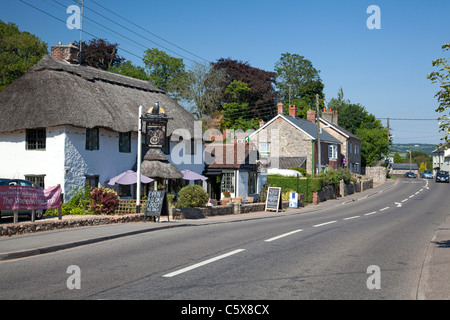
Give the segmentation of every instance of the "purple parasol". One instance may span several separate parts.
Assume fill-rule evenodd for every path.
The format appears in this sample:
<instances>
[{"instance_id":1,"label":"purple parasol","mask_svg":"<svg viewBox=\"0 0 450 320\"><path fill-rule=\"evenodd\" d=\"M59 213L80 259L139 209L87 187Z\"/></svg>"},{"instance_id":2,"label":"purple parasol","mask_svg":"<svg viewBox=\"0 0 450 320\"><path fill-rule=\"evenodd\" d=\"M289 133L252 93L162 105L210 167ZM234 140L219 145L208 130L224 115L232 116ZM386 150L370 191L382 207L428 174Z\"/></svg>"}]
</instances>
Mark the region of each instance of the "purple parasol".
<instances>
[{"instance_id":1,"label":"purple parasol","mask_svg":"<svg viewBox=\"0 0 450 320\"><path fill-rule=\"evenodd\" d=\"M108 184L111 185L118 184L123 185L127 185L136 184L137 182L137 174L135 171L129 170L125 172L124 172L113 178L109 180ZM153 181L155 181L154 180L143 175L141 175L141 182L144 183L149 183Z\"/></svg>"},{"instance_id":2,"label":"purple parasol","mask_svg":"<svg viewBox=\"0 0 450 320\"><path fill-rule=\"evenodd\" d=\"M208 178L204 176L194 172L190 170L182 170L181 172L183 175L183 179L186 180L202 180L204 181L208 179Z\"/></svg>"}]
</instances>

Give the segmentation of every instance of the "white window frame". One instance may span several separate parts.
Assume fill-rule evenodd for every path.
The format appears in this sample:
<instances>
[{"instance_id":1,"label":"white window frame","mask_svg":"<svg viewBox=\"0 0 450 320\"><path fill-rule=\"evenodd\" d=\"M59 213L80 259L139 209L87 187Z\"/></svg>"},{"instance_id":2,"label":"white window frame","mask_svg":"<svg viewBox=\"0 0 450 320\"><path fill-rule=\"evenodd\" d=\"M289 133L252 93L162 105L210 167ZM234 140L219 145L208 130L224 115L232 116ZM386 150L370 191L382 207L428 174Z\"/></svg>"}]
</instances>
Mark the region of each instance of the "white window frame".
<instances>
[{"instance_id":1,"label":"white window frame","mask_svg":"<svg viewBox=\"0 0 450 320\"><path fill-rule=\"evenodd\" d=\"M270 143L266 142L262 142L260 143L259 144L259 152L262 154L270 154Z\"/></svg>"},{"instance_id":2,"label":"white window frame","mask_svg":"<svg viewBox=\"0 0 450 320\"><path fill-rule=\"evenodd\" d=\"M333 144L329 144L331 145L328 145L328 154L329 160L333 160L334 161L338 159L338 146Z\"/></svg>"}]
</instances>

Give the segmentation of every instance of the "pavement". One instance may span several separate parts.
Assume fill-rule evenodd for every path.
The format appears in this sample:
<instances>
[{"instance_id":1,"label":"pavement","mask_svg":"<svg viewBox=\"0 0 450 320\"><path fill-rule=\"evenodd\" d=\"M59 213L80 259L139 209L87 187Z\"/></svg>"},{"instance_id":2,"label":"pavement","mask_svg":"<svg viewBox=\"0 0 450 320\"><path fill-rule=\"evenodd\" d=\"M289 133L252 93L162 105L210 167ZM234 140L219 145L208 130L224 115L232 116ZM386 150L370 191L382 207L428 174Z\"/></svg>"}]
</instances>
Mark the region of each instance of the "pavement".
<instances>
[{"instance_id":1,"label":"pavement","mask_svg":"<svg viewBox=\"0 0 450 320\"><path fill-rule=\"evenodd\" d=\"M351 201L357 201L393 188L398 181L394 180L389 180L385 183L377 186L362 193L358 193L342 198L326 201L316 205L309 205L303 208L287 208L283 212L263 211L237 215L215 216L199 219L188 219L167 221L167 217L162 216L159 222L135 222L94 226L73 228L39 232L0 238L0 262L53 252L128 236L151 232L164 229L223 223L229 223L257 219L268 219L282 216L300 214L317 211ZM450 214L445 221L437 228L435 234L428 247L422 268L421 276L418 287L417 300L450 300ZM71 217L63 216L63 220Z\"/></svg>"}]
</instances>

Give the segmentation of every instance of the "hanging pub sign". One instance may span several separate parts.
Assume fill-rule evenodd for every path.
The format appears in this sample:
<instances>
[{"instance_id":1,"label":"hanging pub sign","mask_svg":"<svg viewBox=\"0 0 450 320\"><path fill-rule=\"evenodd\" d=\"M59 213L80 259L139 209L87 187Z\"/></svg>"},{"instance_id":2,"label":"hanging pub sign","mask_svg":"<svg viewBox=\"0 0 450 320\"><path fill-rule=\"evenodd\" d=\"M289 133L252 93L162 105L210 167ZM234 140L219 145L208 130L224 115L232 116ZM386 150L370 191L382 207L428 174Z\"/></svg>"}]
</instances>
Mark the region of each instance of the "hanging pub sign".
<instances>
[{"instance_id":1,"label":"hanging pub sign","mask_svg":"<svg viewBox=\"0 0 450 320\"><path fill-rule=\"evenodd\" d=\"M146 136L145 141L148 146L152 148L164 148L166 143L166 137L168 117L166 115L163 108L160 107L158 102L156 102L154 107L150 108L146 114L141 118L145 123L146 132Z\"/></svg>"},{"instance_id":2,"label":"hanging pub sign","mask_svg":"<svg viewBox=\"0 0 450 320\"><path fill-rule=\"evenodd\" d=\"M162 126L152 123L147 123L146 126L146 143L149 147L162 148L165 146L165 139L166 135L165 131L165 127L160 127Z\"/></svg>"}]
</instances>

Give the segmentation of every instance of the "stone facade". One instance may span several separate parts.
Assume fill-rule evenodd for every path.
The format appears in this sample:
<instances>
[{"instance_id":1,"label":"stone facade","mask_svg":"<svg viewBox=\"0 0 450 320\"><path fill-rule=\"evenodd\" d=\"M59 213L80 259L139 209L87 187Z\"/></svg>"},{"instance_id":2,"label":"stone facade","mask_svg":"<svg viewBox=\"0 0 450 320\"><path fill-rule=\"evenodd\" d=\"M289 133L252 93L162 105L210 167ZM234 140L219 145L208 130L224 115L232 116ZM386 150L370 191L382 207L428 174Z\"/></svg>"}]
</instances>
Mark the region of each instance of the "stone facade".
<instances>
[{"instance_id":1,"label":"stone facade","mask_svg":"<svg viewBox=\"0 0 450 320\"><path fill-rule=\"evenodd\" d=\"M261 130L257 135L251 137L251 139L259 149L261 143L269 143L270 147L270 156L273 157L280 156L278 157L291 156L306 157L306 169L310 174L312 170L312 165L313 147L311 138L288 122L281 117L279 117L269 125ZM264 158L265 154L260 152L260 156Z\"/></svg>"}]
</instances>

